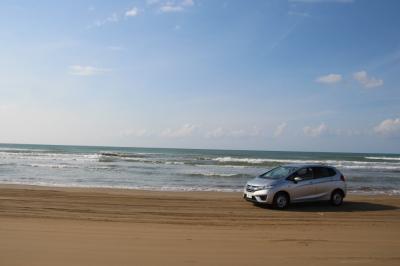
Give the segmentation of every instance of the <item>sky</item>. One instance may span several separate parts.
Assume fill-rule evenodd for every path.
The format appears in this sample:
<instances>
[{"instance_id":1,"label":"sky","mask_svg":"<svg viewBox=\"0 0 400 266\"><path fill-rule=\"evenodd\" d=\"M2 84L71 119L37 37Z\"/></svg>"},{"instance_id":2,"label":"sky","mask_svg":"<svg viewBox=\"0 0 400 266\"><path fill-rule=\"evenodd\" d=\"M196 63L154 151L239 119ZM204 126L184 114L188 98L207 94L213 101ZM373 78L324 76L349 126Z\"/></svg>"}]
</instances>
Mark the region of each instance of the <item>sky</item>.
<instances>
[{"instance_id":1,"label":"sky","mask_svg":"<svg viewBox=\"0 0 400 266\"><path fill-rule=\"evenodd\" d=\"M400 2L395 0L256 0L249 1L187 0L94 1L90 0L52 1L12 1L2 0L0 6L0 143L19 143L153 147L362 152L400 153Z\"/></svg>"}]
</instances>

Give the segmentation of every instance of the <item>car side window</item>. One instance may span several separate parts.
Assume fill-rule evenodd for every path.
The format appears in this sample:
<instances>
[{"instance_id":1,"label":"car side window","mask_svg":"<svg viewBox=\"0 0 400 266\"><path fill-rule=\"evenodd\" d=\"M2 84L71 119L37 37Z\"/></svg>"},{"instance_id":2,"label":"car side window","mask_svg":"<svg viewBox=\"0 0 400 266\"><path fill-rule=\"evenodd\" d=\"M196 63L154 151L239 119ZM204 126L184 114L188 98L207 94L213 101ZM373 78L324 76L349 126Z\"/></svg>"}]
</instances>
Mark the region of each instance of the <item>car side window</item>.
<instances>
[{"instance_id":1,"label":"car side window","mask_svg":"<svg viewBox=\"0 0 400 266\"><path fill-rule=\"evenodd\" d=\"M302 180L309 180L313 178L313 173L311 168L303 168L299 170L295 173L294 177L295 176L299 176L298 177L302 178Z\"/></svg>"},{"instance_id":2,"label":"car side window","mask_svg":"<svg viewBox=\"0 0 400 266\"><path fill-rule=\"evenodd\" d=\"M334 170L330 168L326 167L315 167L313 168L314 178L321 178L334 176L336 174Z\"/></svg>"},{"instance_id":3,"label":"car side window","mask_svg":"<svg viewBox=\"0 0 400 266\"><path fill-rule=\"evenodd\" d=\"M335 170L331 168L326 168L330 177L333 176L335 176L337 174Z\"/></svg>"}]
</instances>

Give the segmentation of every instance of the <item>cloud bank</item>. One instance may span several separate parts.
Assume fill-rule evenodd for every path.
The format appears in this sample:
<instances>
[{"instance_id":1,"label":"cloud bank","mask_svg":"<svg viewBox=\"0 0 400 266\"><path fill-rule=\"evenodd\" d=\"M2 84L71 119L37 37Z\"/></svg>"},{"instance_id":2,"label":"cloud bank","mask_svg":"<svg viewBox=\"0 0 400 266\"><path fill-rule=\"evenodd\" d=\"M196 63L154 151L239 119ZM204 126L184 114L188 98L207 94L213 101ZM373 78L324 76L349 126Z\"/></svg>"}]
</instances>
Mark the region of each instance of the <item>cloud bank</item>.
<instances>
[{"instance_id":1,"label":"cloud bank","mask_svg":"<svg viewBox=\"0 0 400 266\"><path fill-rule=\"evenodd\" d=\"M303 128L303 132L306 136L313 137L318 137L328 132L328 127L323 123L322 123L319 125L314 127L310 126L307 126Z\"/></svg>"}]
</instances>

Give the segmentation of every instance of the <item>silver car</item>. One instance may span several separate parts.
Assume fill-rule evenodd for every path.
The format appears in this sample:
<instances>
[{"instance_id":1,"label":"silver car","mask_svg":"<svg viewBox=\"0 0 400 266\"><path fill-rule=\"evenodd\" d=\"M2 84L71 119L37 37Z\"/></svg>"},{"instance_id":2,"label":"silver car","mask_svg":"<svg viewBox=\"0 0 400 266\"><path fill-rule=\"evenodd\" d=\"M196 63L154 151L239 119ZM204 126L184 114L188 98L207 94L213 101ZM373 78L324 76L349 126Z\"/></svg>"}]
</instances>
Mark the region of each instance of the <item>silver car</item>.
<instances>
[{"instance_id":1,"label":"silver car","mask_svg":"<svg viewBox=\"0 0 400 266\"><path fill-rule=\"evenodd\" d=\"M290 164L277 167L247 182L245 187L243 196L246 200L261 204L269 204L278 209L284 209L291 203L297 202L316 201L326 200L330 201L333 205L337 206L341 205L346 194L346 184L344 176L334 167L316 164Z\"/></svg>"}]
</instances>

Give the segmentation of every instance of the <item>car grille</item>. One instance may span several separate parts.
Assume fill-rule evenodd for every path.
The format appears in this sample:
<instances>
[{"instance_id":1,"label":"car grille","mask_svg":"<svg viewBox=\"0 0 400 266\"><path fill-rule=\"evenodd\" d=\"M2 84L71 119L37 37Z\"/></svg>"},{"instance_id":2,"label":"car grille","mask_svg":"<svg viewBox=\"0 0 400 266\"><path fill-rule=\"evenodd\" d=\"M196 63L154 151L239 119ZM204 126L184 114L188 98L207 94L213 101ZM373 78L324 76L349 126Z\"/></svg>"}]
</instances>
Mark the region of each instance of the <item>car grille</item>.
<instances>
[{"instance_id":1,"label":"car grille","mask_svg":"<svg viewBox=\"0 0 400 266\"><path fill-rule=\"evenodd\" d=\"M260 190L264 187L260 186L257 186L247 185L246 187L246 191L248 192L252 192Z\"/></svg>"}]
</instances>

